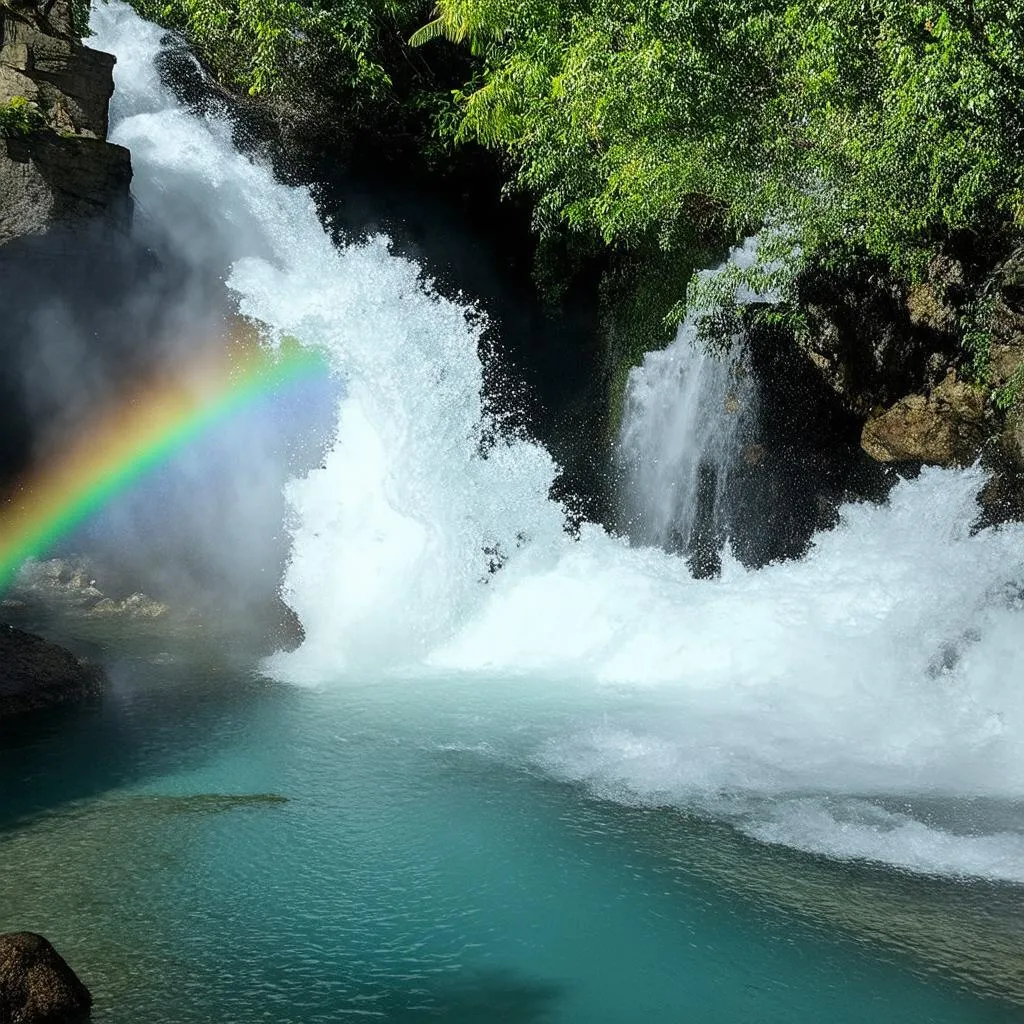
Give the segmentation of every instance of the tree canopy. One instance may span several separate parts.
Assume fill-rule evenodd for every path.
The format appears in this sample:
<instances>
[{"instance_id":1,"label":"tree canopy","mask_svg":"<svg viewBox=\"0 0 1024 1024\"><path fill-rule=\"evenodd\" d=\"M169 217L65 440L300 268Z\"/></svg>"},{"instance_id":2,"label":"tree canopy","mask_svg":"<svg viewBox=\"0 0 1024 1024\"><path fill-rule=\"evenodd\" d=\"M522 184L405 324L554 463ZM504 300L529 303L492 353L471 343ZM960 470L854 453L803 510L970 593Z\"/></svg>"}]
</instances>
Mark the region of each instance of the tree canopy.
<instances>
[{"instance_id":1,"label":"tree canopy","mask_svg":"<svg viewBox=\"0 0 1024 1024\"><path fill-rule=\"evenodd\" d=\"M1004 0L442 0L430 33L470 42L480 58L476 79L457 96L461 117L457 134L507 152L517 183L535 195L540 228L560 224L624 244L652 231L670 241L681 222L726 223L741 232L770 225L804 256L832 249L881 256L906 275L919 274L931 253L956 231L1013 231L1024 219L1024 14Z\"/></svg>"},{"instance_id":2,"label":"tree canopy","mask_svg":"<svg viewBox=\"0 0 1024 1024\"><path fill-rule=\"evenodd\" d=\"M983 250L978 278L1019 245L1024 225L1024 7L1006 0L435 0L333 0L133 0L143 13L185 32L224 81L253 93L283 93L297 105L317 96L356 130L401 131L424 151L439 153L447 143L476 143L501 154L508 166L508 188L529 194L544 251L612 252L605 275L605 304L623 311L628 350L617 357L624 366L661 341L684 310L691 271L746 233L761 232L764 261L778 294L794 299L800 272L808 266L875 267L907 283L921 278L939 253Z\"/></svg>"},{"instance_id":3,"label":"tree canopy","mask_svg":"<svg viewBox=\"0 0 1024 1024\"><path fill-rule=\"evenodd\" d=\"M358 103L374 100L391 86L391 77L386 65L384 36L401 35L406 25L430 10L428 4L414 0L132 0L139 12L167 27L182 30L203 57L226 83L255 95L326 87L346 92L349 100Z\"/></svg>"}]
</instances>

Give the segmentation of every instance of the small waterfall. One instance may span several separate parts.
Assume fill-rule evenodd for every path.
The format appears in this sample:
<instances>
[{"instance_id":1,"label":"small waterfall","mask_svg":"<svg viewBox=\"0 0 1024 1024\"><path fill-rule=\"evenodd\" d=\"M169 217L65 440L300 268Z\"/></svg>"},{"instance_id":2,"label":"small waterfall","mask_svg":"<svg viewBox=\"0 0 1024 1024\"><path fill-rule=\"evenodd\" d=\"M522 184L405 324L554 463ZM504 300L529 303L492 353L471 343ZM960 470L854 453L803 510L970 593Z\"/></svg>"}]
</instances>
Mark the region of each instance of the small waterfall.
<instances>
[{"instance_id":1,"label":"small waterfall","mask_svg":"<svg viewBox=\"0 0 1024 1024\"><path fill-rule=\"evenodd\" d=\"M756 414L756 386L745 368L740 344L736 338L724 352L710 353L700 339L700 321L707 311L699 309L690 313L678 328L676 338L664 350L648 353L642 364L631 371L627 384L617 455L620 478L620 503L627 533L633 541L688 555L696 575L712 575L719 567L718 553L726 534L728 479L742 446L744 430ZM757 239L749 239L706 277L752 266L757 262ZM738 301L771 298L736 292Z\"/></svg>"},{"instance_id":2,"label":"small waterfall","mask_svg":"<svg viewBox=\"0 0 1024 1024\"><path fill-rule=\"evenodd\" d=\"M617 451L622 477L622 501L628 532L635 541L698 557L712 544L716 549L724 531L724 501L729 471L735 457L743 425L751 413L755 394L751 380L744 375L735 348L721 357L704 351L696 340L696 325L689 319L680 326L675 341L664 350L648 354L642 366L632 372L627 387L622 427Z\"/></svg>"}]
</instances>

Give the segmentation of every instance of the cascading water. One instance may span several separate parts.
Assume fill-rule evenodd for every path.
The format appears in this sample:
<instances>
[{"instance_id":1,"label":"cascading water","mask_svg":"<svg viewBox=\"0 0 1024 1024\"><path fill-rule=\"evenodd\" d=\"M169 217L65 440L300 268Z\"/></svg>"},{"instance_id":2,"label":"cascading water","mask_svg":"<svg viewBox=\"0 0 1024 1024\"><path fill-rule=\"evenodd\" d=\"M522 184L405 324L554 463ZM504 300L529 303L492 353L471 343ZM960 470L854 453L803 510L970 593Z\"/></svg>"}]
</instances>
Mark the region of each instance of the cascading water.
<instances>
[{"instance_id":1,"label":"cascading water","mask_svg":"<svg viewBox=\"0 0 1024 1024\"><path fill-rule=\"evenodd\" d=\"M928 471L896 488L887 506L847 506L835 531L819 536L806 559L749 572L726 554L719 579L696 581L684 561L654 547L634 547L588 524L573 539L563 530L564 510L547 496L556 469L543 447L494 432L482 409L478 333L472 311L429 292L413 263L390 255L384 239L339 251L330 243L307 192L278 184L267 169L234 150L228 124L189 115L161 84L152 66L162 35L113 2L96 13L97 44L118 54L113 140L132 148L140 210L156 219L169 194L186 190L193 213L189 224L172 220L166 230L212 233L232 266L228 281L243 313L267 324L270 339L291 335L325 351L343 385L334 441L323 465L288 487L292 552L282 591L302 619L307 639L297 652L272 658L266 670L283 679L329 687L408 676L473 679L494 690L494 711L508 737L521 737L527 712L499 681L537 679L568 716L537 717L527 760L557 777L579 781L616 801L684 806L728 821L761 839L834 855L872 858L920 870L1024 880L1024 611L1024 526L971 533L981 472ZM649 359L630 385L631 410L624 434L656 542L692 523L702 458L723 472L736 436L726 368L691 353L684 329L674 347ZM680 380L701 397L691 409L678 401ZM672 490L679 479L691 498Z\"/></svg>"},{"instance_id":2,"label":"cascading water","mask_svg":"<svg viewBox=\"0 0 1024 1024\"><path fill-rule=\"evenodd\" d=\"M724 499L729 473L737 454L744 426L753 416L757 392L750 375L745 373L740 349L735 341L726 352L709 353L698 337L703 311L695 310L680 324L675 340L663 350L648 353L642 365L631 371L626 388L621 428L616 453L620 471L620 496L627 532L636 542L694 556L698 564L705 564L720 545L724 531ZM715 271L704 272L706 276L755 265L757 257L757 242L752 238L731 253L728 261Z\"/></svg>"}]
</instances>

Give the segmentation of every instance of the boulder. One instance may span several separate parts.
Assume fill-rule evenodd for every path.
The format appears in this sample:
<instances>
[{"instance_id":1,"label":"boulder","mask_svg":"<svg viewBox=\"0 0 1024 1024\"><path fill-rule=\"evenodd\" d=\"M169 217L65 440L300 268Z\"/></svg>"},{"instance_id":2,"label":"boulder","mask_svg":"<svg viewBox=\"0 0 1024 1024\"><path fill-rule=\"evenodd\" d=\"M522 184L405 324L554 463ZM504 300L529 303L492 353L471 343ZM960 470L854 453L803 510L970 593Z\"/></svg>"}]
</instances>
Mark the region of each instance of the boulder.
<instances>
[{"instance_id":1,"label":"boulder","mask_svg":"<svg viewBox=\"0 0 1024 1024\"><path fill-rule=\"evenodd\" d=\"M98 695L102 690L103 674L98 667L59 646L34 635L0 623L0 720L12 715Z\"/></svg>"},{"instance_id":2,"label":"boulder","mask_svg":"<svg viewBox=\"0 0 1024 1024\"><path fill-rule=\"evenodd\" d=\"M928 395L912 394L902 399L881 414L870 419L864 425L861 439L862 447L873 458L881 462L919 462L938 466L967 465L977 460L986 437L986 399L982 388L959 381L952 373Z\"/></svg>"},{"instance_id":3,"label":"boulder","mask_svg":"<svg viewBox=\"0 0 1024 1024\"><path fill-rule=\"evenodd\" d=\"M130 224L132 208L129 189L132 174L129 151L106 141L109 100L112 94L114 57L82 45L74 31L70 0L51 0L47 3L0 0L0 112L12 102L27 103L35 124L32 130L0 133L0 246L16 238L45 233L55 226L72 226L101 216L123 229Z\"/></svg>"},{"instance_id":4,"label":"boulder","mask_svg":"<svg viewBox=\"0 0 1024 1024\"><path fill-rule=\"evenodd\" d=\"M40 935L28 932L0 934L0 1024L77 1024L88 1018L92 1000L90 992L46 938Z\"/></svg>"}]
</instances>

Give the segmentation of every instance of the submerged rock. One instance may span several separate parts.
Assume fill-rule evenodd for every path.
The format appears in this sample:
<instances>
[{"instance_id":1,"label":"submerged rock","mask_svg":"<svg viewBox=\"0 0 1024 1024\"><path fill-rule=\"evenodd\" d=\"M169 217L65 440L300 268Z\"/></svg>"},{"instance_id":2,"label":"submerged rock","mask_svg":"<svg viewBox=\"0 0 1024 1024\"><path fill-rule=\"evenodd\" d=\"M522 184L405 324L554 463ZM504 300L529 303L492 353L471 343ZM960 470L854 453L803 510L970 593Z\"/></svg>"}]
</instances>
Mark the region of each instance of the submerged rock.
<instances>
[{"instance_id":1,"label":"submerged rock","mask_svg":"<svg viewBox=\"0 0 1024 1024\"><path fill-rule=\"evenodd\" d=\"M98 695L102 689L103 675L99 667L42 638L7 625L0 624L0 718Z\"/></svg>"},{"instance_id":2,"label":"submerged rock","mask_svg":"<svg viewBox=\"0 0 1024 1024\"><path fill-rule=\"evenodd\" d=\"M176 794L156 794L122 798L123 803L131 806L133 810L147 810L155 814L216 814L248 809L256 809L286 805L289 801L288 797L275 793L244 793L240 794L218 793Z\"/></svg>"},{"instance_id":3,"label":"submerged rock","mask_svg":"<svg viewBox=\"0 0 1024 1024\"><path fill-rule=\"evenodd\" d=\"M87 1019L92 1003L91 993L46 938L34 932L0 934L0 1024L77 1024Z\"/></svg>"}]
</instances>

